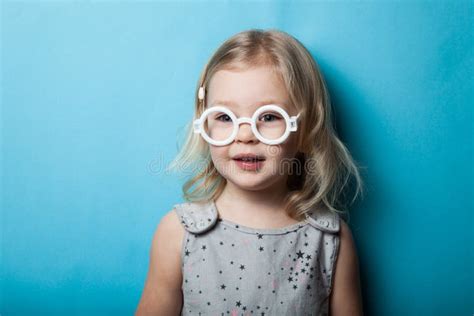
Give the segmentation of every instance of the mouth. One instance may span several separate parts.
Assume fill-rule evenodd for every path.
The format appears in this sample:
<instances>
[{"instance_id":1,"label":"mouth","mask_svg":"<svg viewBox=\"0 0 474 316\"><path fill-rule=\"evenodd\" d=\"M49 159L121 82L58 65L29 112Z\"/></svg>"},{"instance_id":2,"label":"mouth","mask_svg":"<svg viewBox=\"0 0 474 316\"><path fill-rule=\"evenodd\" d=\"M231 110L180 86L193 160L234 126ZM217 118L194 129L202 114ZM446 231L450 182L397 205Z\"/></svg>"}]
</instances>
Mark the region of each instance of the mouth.
<instances>
[{"instance_id":1,"label":"mouth","mask_svg":"<svg viewBox=\"0 0 474 316\"><path fill-rule=\"evenodd\" d=\"M256 162L263 161L266 159L262 156L253 154L241 154L234 156L232 159L234 160L246 162Z\"/></svg>"},{"instance_id":2,"label":"mouth","mask_svg":"<svg viewBox=\"0 0 474 316\"><path fill-rule=\"evenodd\" d=\"M239 154L241 155L234 156L232 159L236 162L237 166L244 170L252 171L256 171L262 168L265 158L262 156L257 155L253 154Z\"/></svg>"}]
</instances>

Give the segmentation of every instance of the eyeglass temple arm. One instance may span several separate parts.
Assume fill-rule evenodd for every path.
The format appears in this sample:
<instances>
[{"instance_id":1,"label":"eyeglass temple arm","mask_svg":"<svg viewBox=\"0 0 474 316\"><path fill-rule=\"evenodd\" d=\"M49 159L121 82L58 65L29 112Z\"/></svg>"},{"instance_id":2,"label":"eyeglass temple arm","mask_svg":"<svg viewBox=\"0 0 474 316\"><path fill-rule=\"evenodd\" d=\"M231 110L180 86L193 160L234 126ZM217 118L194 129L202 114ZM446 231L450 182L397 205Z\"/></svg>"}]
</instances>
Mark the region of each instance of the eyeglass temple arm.
<instances>
[{"instance_id":1,"label":"eyeglass temple arm","mask_svg":"<svg viewBox=\"0 0 474 316\"><path fill-rule=\"evenodd\" d=\"M301 113L300 113L296 116L294 116L290 117L290 131L296 131L297 129L297 121Z\"/></svg>"},{"instance_id":2,"label":"eyeglass temple arm","mask_svg":"<svg viewBox=\"0 0 474 316\"><path fill-rule=\"evenodd\" d=\"M199 119L195 119L193 122L193 130L195 134L200 134L201 130L200 126L201 124L201 120Z\"/></svg>"}]
</instances>

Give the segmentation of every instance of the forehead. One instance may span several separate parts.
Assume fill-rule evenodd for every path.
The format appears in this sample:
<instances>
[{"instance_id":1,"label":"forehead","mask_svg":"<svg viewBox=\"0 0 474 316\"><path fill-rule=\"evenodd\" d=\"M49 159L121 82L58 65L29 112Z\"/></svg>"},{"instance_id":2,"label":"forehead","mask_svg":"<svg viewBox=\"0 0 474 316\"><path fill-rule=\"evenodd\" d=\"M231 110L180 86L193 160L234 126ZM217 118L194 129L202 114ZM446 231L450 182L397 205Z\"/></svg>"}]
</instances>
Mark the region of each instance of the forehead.
<instances>
[{"instance_id":1,"label":"forehead","mask_svg":"<svg viewBox=\"0 0 474 316\"><path fill-rule=\"evenodd\" d=\"M281 78L269 66L262 66L239 70L218 70L212 77L209 84L207 97L207 102L209 106L220 104L236 110L249 108L254 109L260 106L268 104L276 104L288 109L289 105L288 94L285 86Z\"/></svg>"},{"instance_id":2,"label":"forehead","mask_svg":"<svg viewBox=\"0 0 474 316\"><path fill-rule=\"evenodd\" d=\"M240 105L237 103L233 101L229 100L214 100L213 102L209 103L209 106L222 105L223 105L233 110L244 109L252 109L254 110L260 106L272 104L280 106L288 111L289 107L286 101L280 101L273 99L265 99L267 100L263 100L249 104L244 104Z\"/></svg>"}]
</instances>

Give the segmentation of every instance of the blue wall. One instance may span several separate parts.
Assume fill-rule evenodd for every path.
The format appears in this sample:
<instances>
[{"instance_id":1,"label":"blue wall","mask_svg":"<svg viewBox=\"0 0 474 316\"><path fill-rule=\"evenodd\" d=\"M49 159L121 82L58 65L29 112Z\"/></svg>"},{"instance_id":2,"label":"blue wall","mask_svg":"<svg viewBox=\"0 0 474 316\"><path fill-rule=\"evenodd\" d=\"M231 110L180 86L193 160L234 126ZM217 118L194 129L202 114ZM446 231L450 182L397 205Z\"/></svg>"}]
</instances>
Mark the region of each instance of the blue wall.
<instances>
[{"instance_id":1,"label":"blue wall","mask_svg":"<svg viewBox=\"0 0 474 316\"><path fill-rule=\"evenodd\" d=\"M353 206L350 225L358 247L366 315L470 315L474 312L473 283L473 123L473 2L334 2L320 3L284 2L227 3L209 2L63 2L59 1L31 2L2 1L1 28L2 53L1 180L1 315L27 314L132 314L139 300L148 267L150 241L157 223L174 203L181 201L180 188L183 179L162 170L177 151L177 141L186 122L192 118L193 93L200 70L213 51L228 37L247 28L276 28L289 32L306 45L320 63L334 101L338 133L358 161L368 168L363 172L368 188L367 197Z\"/></svg>"}]
</instances>

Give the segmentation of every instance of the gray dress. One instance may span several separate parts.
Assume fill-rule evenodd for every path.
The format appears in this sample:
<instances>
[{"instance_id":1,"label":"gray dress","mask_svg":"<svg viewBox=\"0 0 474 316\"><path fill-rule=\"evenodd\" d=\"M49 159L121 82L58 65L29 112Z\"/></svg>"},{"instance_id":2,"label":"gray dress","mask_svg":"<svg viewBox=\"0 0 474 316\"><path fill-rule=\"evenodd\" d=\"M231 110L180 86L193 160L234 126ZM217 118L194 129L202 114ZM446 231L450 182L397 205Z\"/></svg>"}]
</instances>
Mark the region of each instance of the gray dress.
<instances>
[{"instance_id":1,"label":"gray dress","mask_svg":"<svg viewBox=\"0 0 474 316\"><path fill-rule=\"evenodd\" d=\"M239 315L327 315L330 294L339 244L340 219L338 214L327 211L312 212L305 220L283 228L269 229L257 229L248 227L220 218L214 201L203 203L183 203L174 205L174 210L178 215L185 230L181 253L183 282L182 281L183 303L181 315L229 315L234 316Z\"/></svg>"}]
</instances>

